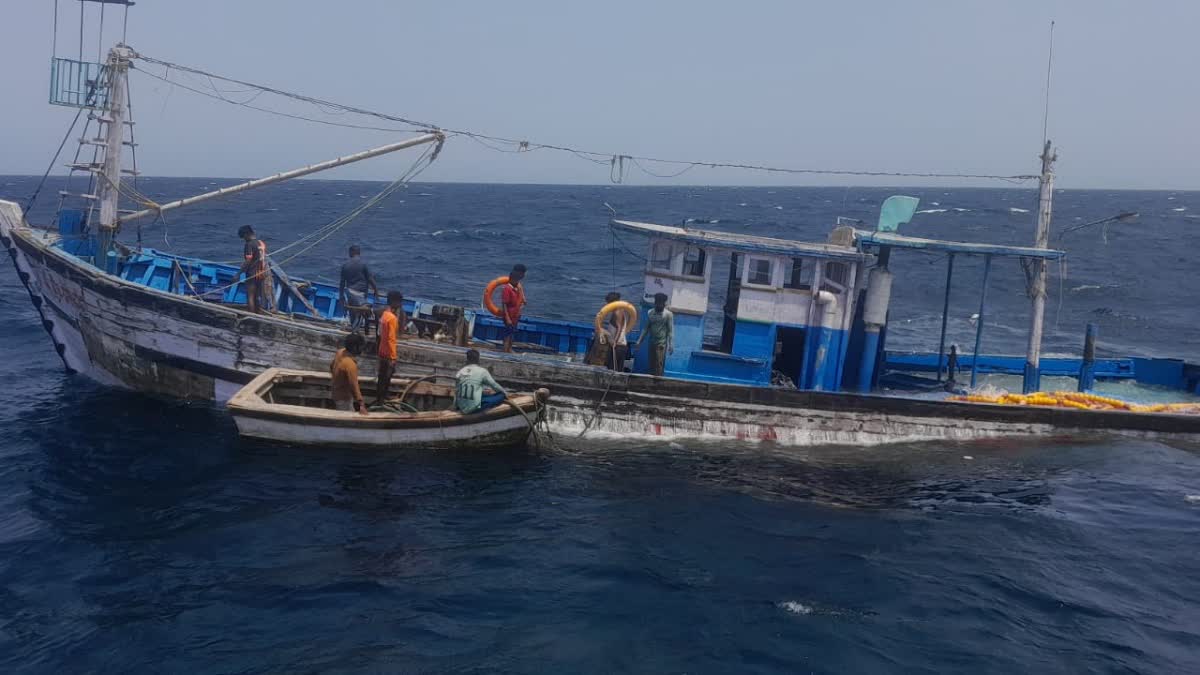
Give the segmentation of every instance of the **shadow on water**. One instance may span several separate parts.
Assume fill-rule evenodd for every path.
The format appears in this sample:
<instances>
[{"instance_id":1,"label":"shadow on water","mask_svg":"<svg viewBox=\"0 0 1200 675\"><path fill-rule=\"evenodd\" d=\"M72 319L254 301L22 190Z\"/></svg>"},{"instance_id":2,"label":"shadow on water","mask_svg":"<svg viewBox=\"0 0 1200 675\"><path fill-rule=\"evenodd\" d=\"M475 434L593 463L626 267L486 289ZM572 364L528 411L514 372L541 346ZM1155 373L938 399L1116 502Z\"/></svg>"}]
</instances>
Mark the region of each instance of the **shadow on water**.
<instances>
[{"instance_id":1,"label":"shadow on water","mask_svg":"<svg viewBox=\"0 0 1200 675\"><path fill-rule=\"evenodd\" d=\"M799 448L729 442L651 442L639 444L619 440L571 442L570 459L607 478L606 484L616 495L636 493L642 481L670 480L691 489L733 490L761 499L810 502L825 507L865 509L932 509L971 505L1018 508L1049 505L1050 482L1080 469L1079 463L1055 459L1064 452L1074 455L1081 449L1095 447L1095 439L1007 439L958 443L897 444L872 447L827 446ZM1094 455L1085 464L1097 461Z\"/></svg>"}]
</instances>

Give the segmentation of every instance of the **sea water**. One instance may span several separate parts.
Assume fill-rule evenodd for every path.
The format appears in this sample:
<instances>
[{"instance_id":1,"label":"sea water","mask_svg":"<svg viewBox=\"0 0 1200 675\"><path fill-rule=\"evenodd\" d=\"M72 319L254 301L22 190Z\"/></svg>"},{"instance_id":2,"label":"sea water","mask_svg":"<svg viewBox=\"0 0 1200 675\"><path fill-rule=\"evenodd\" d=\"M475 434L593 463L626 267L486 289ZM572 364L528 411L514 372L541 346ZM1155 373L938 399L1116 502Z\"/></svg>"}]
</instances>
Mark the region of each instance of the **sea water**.
<instances>
[{"instance_id":1,"label":"sea water","mask_svg":"<svg viewBox=\"0 0 1200 675\"><path fill-rule=\"evenodd\" d=\"M559 439L562 449L489 453L354 453L240 446L222 410L111 390L65 374L11 265L0 266L0 597L0 667L6 672L897 672L1196 672L1200 667L1200 458L1195 447L1146 441L1055 438L848 448L783 448L768 444ZM1028 244L1033 236L1034 190L561 186L415 184L285 267L292 276L334 280L347 243L360 243L383 288L475 306L483 285L518 261L527 264L531 314L587 320L611 288L637 298L644 243L606 228L610 203L621 217L800 239L823 239L838 214L873 222L882 198L895 193L921 196L923 212L901 231L922 236ZM1101 356L1132 354L1200 358L1200 338L1191 304L1200 289L1186 245L1195 237L1187 209L1200 193L1065 191L1055 195L1055 230L1134 209L1138 222L1069 235L1066 268L1051 264L1047 352L1077 356L1087 321L1101 324ZM219 260L239 258L238 225L253 224L273 251L347 212L383 184L302 180L174 214L140 229L144 245ZM898 250L889 347L936 348L946 259ZM1023 273L1016 261L995 261L983 348L991 353L1022 353L1027 320ZM949 332L964 352L973 342L982 260L958 259ZM138 188L160 201L235 182L231 179L148 179ZM25 201L37 179L0 176L0 196ZM44 197L33 218L47 220L54 197Z\"/></svg>"}]
</instances>

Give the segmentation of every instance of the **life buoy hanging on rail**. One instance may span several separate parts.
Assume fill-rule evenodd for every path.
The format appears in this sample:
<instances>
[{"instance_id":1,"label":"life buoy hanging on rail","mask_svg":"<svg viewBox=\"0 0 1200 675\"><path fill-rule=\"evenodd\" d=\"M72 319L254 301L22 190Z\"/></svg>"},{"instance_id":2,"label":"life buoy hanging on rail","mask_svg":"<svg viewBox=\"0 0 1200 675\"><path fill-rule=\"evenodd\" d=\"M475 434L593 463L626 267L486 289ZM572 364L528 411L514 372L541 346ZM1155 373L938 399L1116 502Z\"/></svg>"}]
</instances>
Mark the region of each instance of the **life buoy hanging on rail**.
<instances>
[{"instance_id":1,"label":"life buoy hanging on rail","mask_svg":"<svg viewBox=\"0 0 1200 675\"><path fill-rule=\"evenodd\" d=\"M599 333L604 331L603 323L606 317L615 311L623 311L626 315L626 324L625 329L626 333L630 332L636 327L638 320L638 313L635 307L628 302L618 300L606 304L597 314L595 318L594 325L595 330Z\"/></svg>"},{"instance_id":2,"label":"life buoy hanging on rail","mask_svg":"<svg viewBox=\"0 0 1200 675\"><path fill-rule=\"evenodd\" d=\"M494 279L486 286L482 299L484 307L492 314L498 318L503 318L503 310L497 306L493 299L493 295L496 289L509 282L509 276L502 276Z\"/></svg>"}]
</instances>

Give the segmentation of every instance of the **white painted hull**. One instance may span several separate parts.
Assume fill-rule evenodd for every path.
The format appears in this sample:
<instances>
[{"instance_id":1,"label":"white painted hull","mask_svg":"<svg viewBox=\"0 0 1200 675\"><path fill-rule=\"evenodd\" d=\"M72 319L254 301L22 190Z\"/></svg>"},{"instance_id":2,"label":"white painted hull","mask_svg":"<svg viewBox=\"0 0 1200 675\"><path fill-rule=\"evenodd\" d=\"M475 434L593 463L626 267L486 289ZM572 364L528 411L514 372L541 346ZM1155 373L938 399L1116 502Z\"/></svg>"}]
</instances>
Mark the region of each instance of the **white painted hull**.
<instances>
[{"instance_id":1,"label":"white painted hull","mask_svg":"<svg viewBox=\"0 0 1200 675\"><path fill-rule=\"evenodd\" d=\"M469 448L478 449L516 446L524 442L529 433L528 424L523 417L515 416L468 426L406 430L398 429L383 430L340 426L328 427L306 423L297 423L249 417L237 414L236 410L233 414L240 436L298 446L315 446L331 448L354 448L384 450L391 449L430 449ZM343 413L349 417L358 413Z\"/></svg>"}]
</instances>

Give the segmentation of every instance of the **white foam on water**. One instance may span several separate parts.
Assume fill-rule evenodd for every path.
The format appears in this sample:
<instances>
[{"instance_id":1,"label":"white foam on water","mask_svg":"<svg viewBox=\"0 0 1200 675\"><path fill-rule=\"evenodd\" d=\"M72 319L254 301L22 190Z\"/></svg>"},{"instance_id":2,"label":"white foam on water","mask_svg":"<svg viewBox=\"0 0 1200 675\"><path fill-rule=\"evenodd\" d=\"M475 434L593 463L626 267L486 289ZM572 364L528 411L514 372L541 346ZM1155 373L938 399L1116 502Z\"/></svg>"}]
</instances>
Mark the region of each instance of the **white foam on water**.
<instances>
[{"instance_id":1,"label":"white foam on water","mask_svg":"<svg viewBox=\"0 0 1200 675\"><path fill-rule=\"evenodd\" d=\"M934 206L940 206L940 203L936 201L930 203Z\"/></svg>"},{"instance_id":2,"label":"white foam on water","mask_svg":"<svg viewBox=\"0 0 1200 675\"><path fill-rule=\"evenodd\" d=\"M747 206L747 203L743 202L741 203L739 203L738 206L743 207Z\"/></svg>"},{"instance_id":3,"label":"white foam on water","mask_svg":"<svg viewBox=\"0 0 1200 675\"><path fill-rule=\"evenodd\" d=\"M965 460L973 460L974 458L973 456L969 455L964 455L963 458Z\"/></svg>"},{"instance_id":4,"label":"white foam on water","mask_svg":"<svg viewBox=\"0 0 1200 675\"><path fill-rule=\"evenodd\" d=\"M1185 501L1192 503L1200 503L1200 495L1185 495Z\"/></svg>"},{"instance_id":5,"label":"white foam on water","mask_svg":"<svg viewBox=\"0 0 1200 675\"><path fill-rule=\"evenodd\" d=\"M968 212L971 210L970 209L958 207L954 207L952 210L956 212Z\"/></svg>"},{"instance_id":6,"label":"white foam on water","mask_svg":"<svg viewBox=\"0 0 1200 675\"><path fill-rule=\"evenodd\" d=\"M778 603L777 606L782 609L791 613L801 615L809 615L814 611L811 607L795 601L785 601Z\"/></svg>"},{"instance_id":7,"label":"white foam on water","mask_svg":"<svg viewBox=\"0 0 1200 675\"><path fill-rule=\"evenodd\" d=\"M774 207L777 210L783 210L783 207L778 205Z\"/></svg>"},{"instance_id":8,"label":"white foam on water","mask_svg":"<svg viewBox=\"0 0 1200 675\"><path fill-rule=\"evenodd\" d=\"M924 210L920 210L915 213L922 214L943 213L947 211L947 209L928 209Z\"/></svg>"},{"instance_id":9,"label":"white foam on water","mask_svg":"<svg viewBox=\"0 0 1200 675\"><path fill-rule=\"evenodd\" d=\"M1186 210L1186 207L1178 207L1180 208L1176 208L1172 209L1172 211L1177 212L1182 212Z\"/></svg>"},{"instance_id":10,"label":"white foam on water","mask_svg":"<svg viewBox=\"0 0 1200 675\"><path fill-rule=\"evenodd\" d=\"M1015 207L1011 207L1010 206L1009 211L1013 213L1028 213L1029 211L1028 209L1024 209Z\"/></svg>"}]
</instances>

